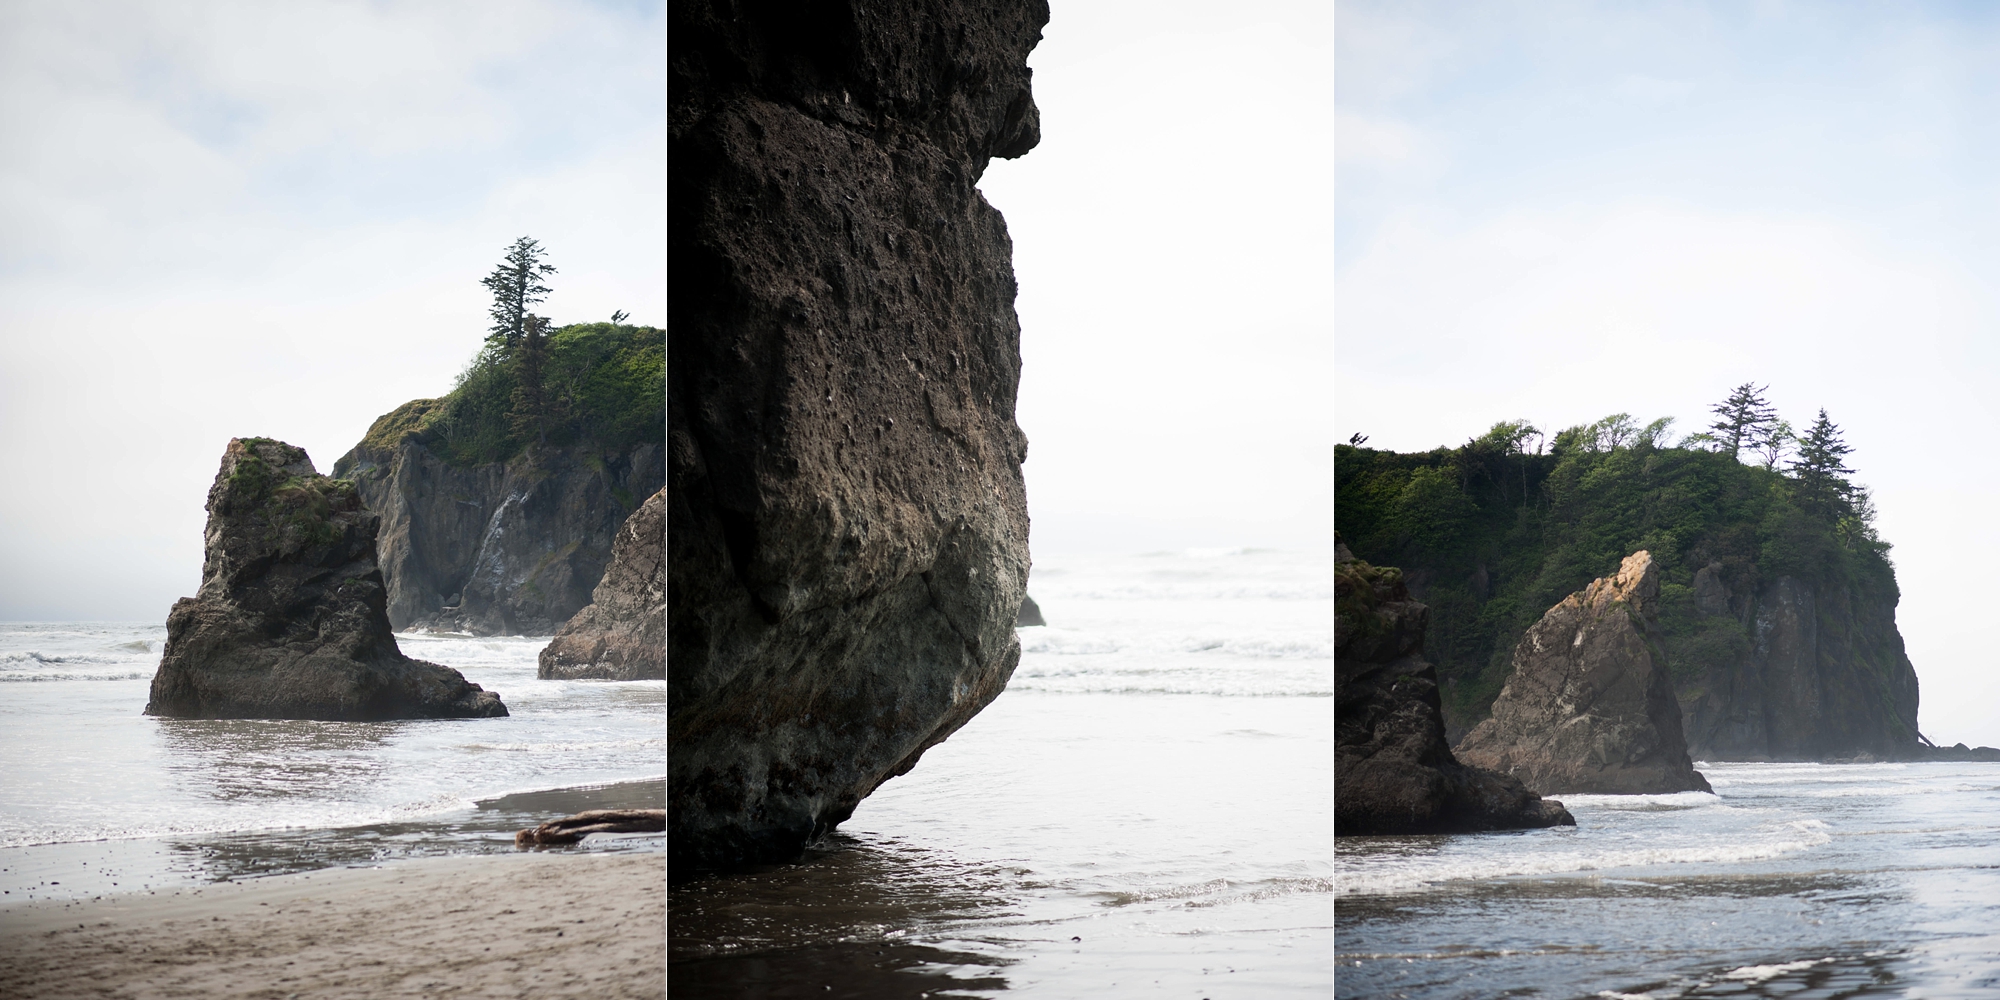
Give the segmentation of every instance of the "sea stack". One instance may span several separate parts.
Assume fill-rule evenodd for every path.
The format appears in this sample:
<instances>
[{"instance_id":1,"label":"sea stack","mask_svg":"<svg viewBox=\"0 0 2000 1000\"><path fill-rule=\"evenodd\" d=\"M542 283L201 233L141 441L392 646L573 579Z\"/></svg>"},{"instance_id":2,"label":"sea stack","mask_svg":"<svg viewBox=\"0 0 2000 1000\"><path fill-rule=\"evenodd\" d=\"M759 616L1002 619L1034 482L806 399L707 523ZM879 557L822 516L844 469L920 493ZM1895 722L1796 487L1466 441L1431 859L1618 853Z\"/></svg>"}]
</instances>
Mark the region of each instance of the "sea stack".
<instances>
[{"instance_id":1,"label":"sea stack","mask_svg":"<svg viewBox=\"0 0 2000 1000\"><path fill-rule=\"evenodd\" d=\"M1659 591L1659 571L1650 554L1642 550L1624 559L1616 575L1599 579L1554 606L1523 637L1514 650L1513 672L1493 706L1491 716L1468 733L1457 749L1460 760L1514 775L1542 794L1573 793L1634 794L1711 791L1704 777L1691 766L1680 713L1653 619Z\"/></svg>"},{"instance_id":2,"label":"sea stack","mask_svg":"<svg viewBox=\"0 0 2000 1000\"><path fill-rule=\"evenodd\" d=\"M1561 802L1543 799L1514 778L1462 764L1454 758L1446 740L1435 670L1422 656L1429 609L1411 598L1398 570L1360 561L1336 538L1336 722L1335 825L1336 835L1442 833L1575 825Z\"/></svg>"},{"instance_id":3,"label":"sea stack","mask_svg":"<svg viewBox=\"0 0 2000 1000\"><path fill-rule=\"evenodd\" d=\"M376 559L377 515L366 509L352 483L318 475L305 452L278 440L231 439L209 494L203 581L197 596L176 601L168 621L168 637L145 714L185 718L249 718L345 721L506 716L501 700L447 667L407 658L398 649L385 611L386 593Z\"/></svg>"},{"instance_id":4,"label":"sea stack","mask_svg":"<svg viewBox=\"0 0 2000 1000\"><path fill-rule=\"evenodd\" d=\"M691 0L670 4L670 277L667 507L670 863L677 878L697 870L794 859L886 779L906 772L1001 692L1020 658L1015 627L1029 569L1023 435L1013 416L1021 363L1010 243L1003 220L975 186L991 158L1024 155L1040 138L1026 59L1049 15L1045 2L934 0L889 6L834 0L797 9Z\"/></svg>"},{"instance_id":5,"label":"sea stack","mask_svg":"<svg viewBox=\"0 0 2000 1000\"><path fill-rule=\"evenodd\" d=\"M659 680L665 678L665 490L651 496L627 519L616 540L603 577L593 592L593 602L568 621L539 656L538 678L547 679Z\"/></svg>"}]
</instances>

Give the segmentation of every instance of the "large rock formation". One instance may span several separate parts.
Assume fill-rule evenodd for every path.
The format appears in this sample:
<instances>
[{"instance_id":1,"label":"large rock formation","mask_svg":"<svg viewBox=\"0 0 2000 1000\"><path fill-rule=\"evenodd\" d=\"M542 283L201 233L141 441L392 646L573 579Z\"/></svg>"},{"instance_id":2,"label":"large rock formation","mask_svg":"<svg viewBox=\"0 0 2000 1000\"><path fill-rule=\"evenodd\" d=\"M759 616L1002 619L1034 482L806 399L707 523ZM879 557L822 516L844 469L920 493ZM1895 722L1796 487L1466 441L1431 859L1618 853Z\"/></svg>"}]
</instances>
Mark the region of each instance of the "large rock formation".
<instances>
[{"instance_id":1,"label":"large rock formation","mask_svg":"<svg viewBox=\"0 0 2000 1000\"><path fill-rule=\"evenodd\" d=\"M385 610L385 587L375 558L379 517L365 508L352 483L317 475L305 451L270 439L232 439L209 494L203 581L197 597L178 600L170 613L166 645L145 712L152 715L194 718L270 718L362 721L407 718L493 717L508 714L497 695L465 680L457 670L408 658L398 650Z\"/></svg>"},{"instance_id":2,"label":"large rock formation","mask_svg":"<svg viewBox=\"0 0 2000 1000\"><path fill-rule=\"evenodd\" d=\"M1542 799L1513 778L1460 763L1446 744L1435 672L1422 655L1428 608L1411 600L1398 570L1361 563L1336 541L1336 835L1462 832L1575 824L1560 802Z\"/></svg>"},{"instance_id":3,"label":"large rock formation","mask_svg":"<svg viewBox=\"0 0 2000 1000\"><path fill-rule=\"evenodd\" d=\"M1039 0L898 0L783 7L691 0L670 5L670 223L669 422L669 839L675 872L792 857L999 695L1020 657L1014 626L1029 566L1023 476L1026 441L1013 416L1020 366L1010 243L1003 221L975 187L991 157L1021 156L1039 140L1026 60L1048 15Z\"/></svg>"},{"instance_id":4,"label":"large rock formation","mask_svg":"<svg viewBox=\"0 0 2000 1000\"><path fill-rule=\"evenodd\" d=\"M416 400L380 418L365 439L335 464L334 475L353 479L367 505L382 516L380 556L388 590L388 613L392 625L489 634L550 634L591 601L623 522L640 501L664 485L663 449L649 442L611 453L589 444L533 449L508 461L456 466L432 450L421 427L441 400Z\"/></svg>"},{"instance_id":5,"label":"large rock formation","mask_svg":"<svg viewBox=\"0 0 2000 1000\"><path fill-rule=\"evenodd\" d=\"M538 678L550 679L656 680L665 678L665 490L656 493L628 518L613 547L611 560L594 592L594 601L566 623L539 656Z\"/></svg>"},{"instance_id":6,"label":"large rock formation","mask_svg":"<svg viewBox=\"0 0 2000 1000\"><path fill-rule=\"evenodd\" d=\"M1753 566L1730 566L1715 560L1694 573L1695 608L1713 632L1742 634L1743 651L1682 681L1679 693L1691 752L1707 760L1817 760L1867 755L1886 759L1923 755L1917 739L1918 682L1894 619L1898 595L1893 576L1819 585L1787 574L1760 580Z\"/></svg>"},{"instance_id":7,"label":"large rock formation","mask_svg":"<svg viewBox=\"0 0 2000 1000\"><path fill-rule=\"evenodd\" d=\"M1652 616L1660 590L1658 569L1647 550L1625 558L1616 576L1599 579L1552 607L1522 638L1514 651L1513 672L1495 703L1490 718L1476 726L1456 748L1460 760L1514 775L1542 794L1573 793L1637 794L1711 790L1707 782L1692 766L1681 725L1681 715Z\"/></svg>"}]
</instances>

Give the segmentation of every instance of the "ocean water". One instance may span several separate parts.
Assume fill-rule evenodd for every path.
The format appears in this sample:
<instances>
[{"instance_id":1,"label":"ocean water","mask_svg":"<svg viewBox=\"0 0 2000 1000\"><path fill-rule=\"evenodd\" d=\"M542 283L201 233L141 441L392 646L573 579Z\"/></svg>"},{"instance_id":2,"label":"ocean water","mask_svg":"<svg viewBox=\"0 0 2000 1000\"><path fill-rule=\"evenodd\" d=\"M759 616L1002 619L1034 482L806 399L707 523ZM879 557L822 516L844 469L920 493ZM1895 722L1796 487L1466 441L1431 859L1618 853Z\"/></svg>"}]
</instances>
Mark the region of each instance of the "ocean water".
<instances>
[{"instance_id":1,"label":"ocean water","mask_svg":"<svg viewBox=\"0 0 2000 1000\"><path fill-rule=\"evenodd\" d=\"M1338 992L1339 997L1484 998L1501 996L1642 998L1723 997L2000 997L2000 763L1890 763L1847 765L1697 762L1716 792L1649 796L1561 796L1579 825L1563 829L1456 836L1347 838L1336 853Z\"/></svg>"},{"instance_id":2,"label":"ocean water","mask_svg":"<svg viewBox=\"0 0 2000 1000\"><path fill-rule=\"evenodd\" d=\"M885 784L805 863L695 881L671 890L669 987L678 995L859 997L1034 996L1325 997L1332 987L1332 561L1303 553L1216 549L1128 556L1038 557L1029 589L1050 625L1021 630L1024 656L1006 693L908 773Z\"/></svg>"},{"instance_id":3,"label":"ocean water","mask_svg":"<svg viewBox=\"0 0 2000 1000\"><path fill-rule=\"evenodd\" d=\"M142 715L166 633L157 623L0 623L0 902L79 897L426 854L511 849L512 830L592 805L659 806L664 800L665 684L545 681L535 679L536 659L548 637L477 638L448 635L398 635L407 654L457 668L474 682L500 693L512 715L503 719L337 723L296 721L159 719ZM598 842L602 849L659 849L656 837Z\"/></svg>"}]
</instances>

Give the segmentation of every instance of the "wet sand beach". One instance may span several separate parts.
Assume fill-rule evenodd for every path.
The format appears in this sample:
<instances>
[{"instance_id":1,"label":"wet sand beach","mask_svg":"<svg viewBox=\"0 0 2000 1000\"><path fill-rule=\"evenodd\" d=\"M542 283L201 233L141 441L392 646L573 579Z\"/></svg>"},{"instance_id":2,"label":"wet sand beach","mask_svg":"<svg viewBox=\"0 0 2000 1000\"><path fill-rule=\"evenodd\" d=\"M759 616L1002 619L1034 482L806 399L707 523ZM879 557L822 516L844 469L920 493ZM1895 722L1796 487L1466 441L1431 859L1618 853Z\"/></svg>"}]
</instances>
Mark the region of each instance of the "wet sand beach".
<instances>
[{"instance_id":1,"label":"wet sand beach","mask_svg":"<svg viewBox=\"0 0 2000 1000\"><path fill-rule=\"evenodd\" d=\"M105 896L92 900L39 902L0 908L0 996L48 998L90 997L341 998L422 997L553 997L658 998L665 992L665 874L663 854L569 852L421 859L365 869L333 869L158 893Z\"/></svg>"}]
</instances>

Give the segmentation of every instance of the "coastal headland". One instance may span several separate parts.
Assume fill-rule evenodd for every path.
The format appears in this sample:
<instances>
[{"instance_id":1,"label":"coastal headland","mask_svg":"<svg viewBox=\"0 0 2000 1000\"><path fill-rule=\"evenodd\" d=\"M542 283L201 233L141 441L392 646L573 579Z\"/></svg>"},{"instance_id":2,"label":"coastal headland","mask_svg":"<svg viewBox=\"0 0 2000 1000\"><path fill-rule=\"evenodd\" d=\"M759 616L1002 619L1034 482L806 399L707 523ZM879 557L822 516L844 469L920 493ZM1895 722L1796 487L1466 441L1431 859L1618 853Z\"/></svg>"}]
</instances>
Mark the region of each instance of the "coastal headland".
<instances>
[{"instance_id":1,"label":"coastal headland","mask_svg":"<svg viewBox=\"0 0 2000 1000\"><path fill-rule=\"evenodd\" d=\"M665 992L665 865L660 854L537 853L441 858L358 869L337 869L212 885L170 894L134 894L0 907L0 996L57 999L75 997L321 998L571 996L657 999Z\"/></svg>"}]
</instances>

